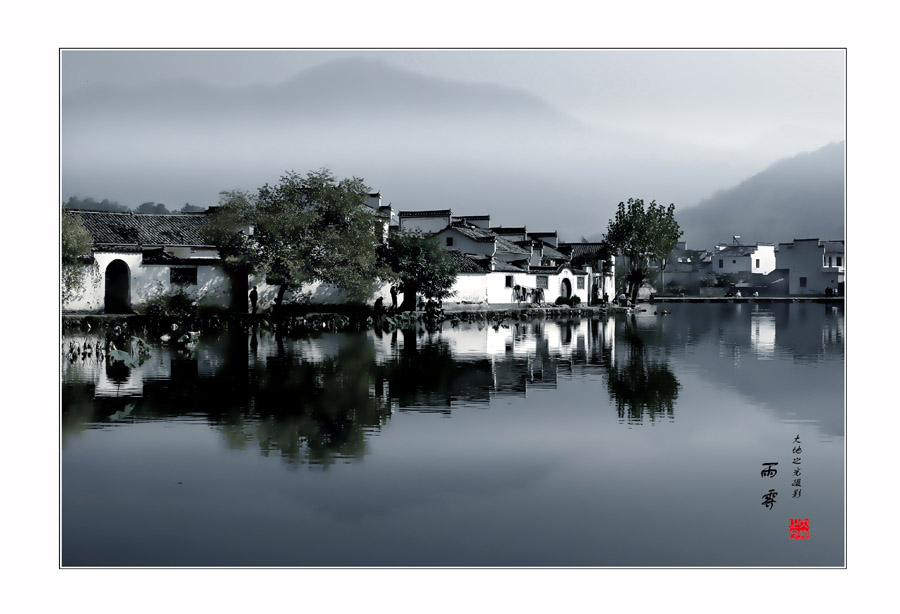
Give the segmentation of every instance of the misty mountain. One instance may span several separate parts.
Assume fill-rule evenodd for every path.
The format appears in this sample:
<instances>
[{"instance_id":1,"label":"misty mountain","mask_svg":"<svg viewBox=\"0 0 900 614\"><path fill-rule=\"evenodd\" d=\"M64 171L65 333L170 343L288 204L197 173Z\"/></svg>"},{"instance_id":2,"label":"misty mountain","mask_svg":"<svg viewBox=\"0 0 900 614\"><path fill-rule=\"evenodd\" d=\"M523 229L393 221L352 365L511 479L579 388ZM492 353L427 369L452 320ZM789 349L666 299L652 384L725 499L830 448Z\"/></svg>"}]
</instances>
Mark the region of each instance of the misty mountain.
<instances>
[{"instance_id":1,"label":"misty mountain","mask_svg":"<svg viewBox=\"0 0 900 614\"><path fill-rule=\"evenodd\" d=\"M189 122L230 121L257 124L278 120L313 124L334 119L361 119L368 121L408 122L420 119L501 118L505 121L518 117L563 129L577 129L578 121L527 92L491 84L451 82L422 75L373 60L350 58L331 62L308 69L278 85L225 88L188 80L170 80L139 87L128 87L94 84L69 93L64 98L64 118L74 120L160 121Z\"/></svg>"},{"instance_id":2,"label":"misty mountain","mask_svg":"<svg viewBox=\"0 0 900 614\"><path fill-rule=\"evenodd\" d=\"M718 192L694 207L678 211L676 215L684 234L683 238L691 249L709 249L717 243L730 243L733 235L741 235L741 243L750 244L757 242L789 242L796 238L844 239L844 200L845 196L844 173L845 143L832 143L813 152L778 161L763 171L732 188Z\"/></svg>"},{"instance_id":3,"label":"misty mountain","mask_svg":"<svg viewBox=\"0 0 900 614\"><path fill-rule=\"evenodd\" d=\"M617 125L612 117L588 126L529 92L495 85L438 79L371 60L352 59L329 62L306 70L277 85L223 87L190 80L170 80L132 87L93 83L61 96L61 166L63 197L102 194L128 204L152 201L215 204L221 190L251 190L276 181L287 170L300 172L327 167L339 177L358 176L398 209L452 209L455 214L491 214L493 224L559 231L568 240L604 231L617 203L632 196L682 206L744 177L761 163L742 158L740 152L719 150Z\"/></svg>"}]
</instances>

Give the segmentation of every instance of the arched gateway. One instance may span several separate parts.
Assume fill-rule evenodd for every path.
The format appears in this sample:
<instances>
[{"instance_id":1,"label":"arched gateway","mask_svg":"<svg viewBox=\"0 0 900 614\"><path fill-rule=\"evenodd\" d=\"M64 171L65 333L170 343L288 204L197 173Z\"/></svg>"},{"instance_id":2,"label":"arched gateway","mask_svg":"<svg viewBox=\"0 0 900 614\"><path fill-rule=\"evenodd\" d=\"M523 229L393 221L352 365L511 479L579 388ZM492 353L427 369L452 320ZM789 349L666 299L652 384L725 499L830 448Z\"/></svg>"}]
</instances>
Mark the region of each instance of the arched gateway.
<instances>
[{"instance_id":1,"label":"arched gateway","mask_svg":"<svg viewBox=\"0 0 900 614\"><path fill-rule=\"evenodd\" d=\"M131 313L130 298L130 271L128 265L123 261L118 259L113 261L106 267L105 280L104 308L105 313Z\"/></svg>"},{"instance_id":2,"label":"arched gateway","mask_svg":"<svg viewBox=\"0 0 900 614\"><path fill-rule=\"evenodd\" d=\"M561 296L567 299L571 297L572 293L572 288L571 283L569 279L563 279L561 283L560 292Z\"/></svg>"}]
</instances>

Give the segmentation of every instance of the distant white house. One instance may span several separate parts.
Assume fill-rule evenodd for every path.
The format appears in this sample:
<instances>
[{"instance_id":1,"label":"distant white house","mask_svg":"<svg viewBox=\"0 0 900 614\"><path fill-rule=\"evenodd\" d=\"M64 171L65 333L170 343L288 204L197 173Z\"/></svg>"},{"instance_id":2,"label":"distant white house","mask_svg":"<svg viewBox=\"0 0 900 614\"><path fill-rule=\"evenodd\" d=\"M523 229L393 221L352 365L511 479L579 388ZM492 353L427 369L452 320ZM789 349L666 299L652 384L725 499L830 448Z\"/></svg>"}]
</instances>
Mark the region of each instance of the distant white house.
<instances>
[{"instance_id":1,"label":"distant white house","mask_svg":"<svg viewBox=\"0 0 900 614\"><path fill-rule=\"evenodd\" d=\"M712 255L712 272L719 274L752 273L766 275L776 268L775 245L768 243L758 243L754 245L734 245L720 244L715 246Z\"/></svg>"},{"instance_id":2,"label":"distant white house","mask_svg":"<svg viewBox=\"0 0 900 614\"><path fill-rule=\"evenodd\" d=\"M831 288L843 295L843 289L846 260L843 240L822 240L815 238L811 239L796 239L790 243L780 243L778 247L777 260L779 269L789 269L789 293L793 295L803 295L807 294L820 295L825 294L825 288Z\"/></svg>"}]
</instances>

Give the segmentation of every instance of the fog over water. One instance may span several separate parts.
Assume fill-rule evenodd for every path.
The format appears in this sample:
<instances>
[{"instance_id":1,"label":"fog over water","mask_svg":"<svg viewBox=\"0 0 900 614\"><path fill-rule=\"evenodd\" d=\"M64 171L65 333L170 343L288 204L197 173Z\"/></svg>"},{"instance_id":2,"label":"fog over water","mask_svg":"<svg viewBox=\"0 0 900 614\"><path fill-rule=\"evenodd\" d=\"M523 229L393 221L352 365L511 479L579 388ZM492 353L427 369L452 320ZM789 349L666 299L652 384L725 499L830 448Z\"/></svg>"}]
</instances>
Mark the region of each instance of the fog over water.
<instances>
[{"instance_id":1,"label":"fog over water","mask_svg":"<svg viewBox=\"0 0 900 614\"><path fill-rule=\"evenodd\" d=\"M844 54L843 50L725 51L700 50L484 51L93 51L62 51L62 196L108 198L133 207L150 200L170 206L215 204L222 189L254 189L292 169L301 172L326 166L340 176L360 176L398 209L452 208L455 214L491 214L493 224L558 230L567 241L602 234L617 202L635 196L688 208L738 184L782 159L844 140Z\"/></svg>"}]
</instances>

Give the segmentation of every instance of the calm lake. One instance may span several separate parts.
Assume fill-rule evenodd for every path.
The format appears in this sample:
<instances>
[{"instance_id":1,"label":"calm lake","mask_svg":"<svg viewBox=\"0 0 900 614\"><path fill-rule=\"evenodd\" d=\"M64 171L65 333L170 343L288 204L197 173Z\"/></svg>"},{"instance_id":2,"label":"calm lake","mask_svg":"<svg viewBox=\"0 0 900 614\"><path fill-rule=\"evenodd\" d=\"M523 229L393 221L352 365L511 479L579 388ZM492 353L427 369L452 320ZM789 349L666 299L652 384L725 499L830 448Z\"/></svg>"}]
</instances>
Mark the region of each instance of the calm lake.
<instances>
[{"instance_id":1,"label":"calm lake","mask_svg":"<svg viewBox=\"0 0 900 614\"><path fill-rule=\"evenodd\" d=\"M61 544L63 566L840 566L844 565L844 314L842 305L762 304L649 304L645 313L569 321L541 320L499 326L444 323L441 331L326 333L306 338L278 338L265 331L203 336L191 352L154 344L150 356L138 365L62 357ZM790 519L808 519L808 539L789 538ZM65 334L62 346L96 340L88 334Z\"/></svg>"}]
</instances>

